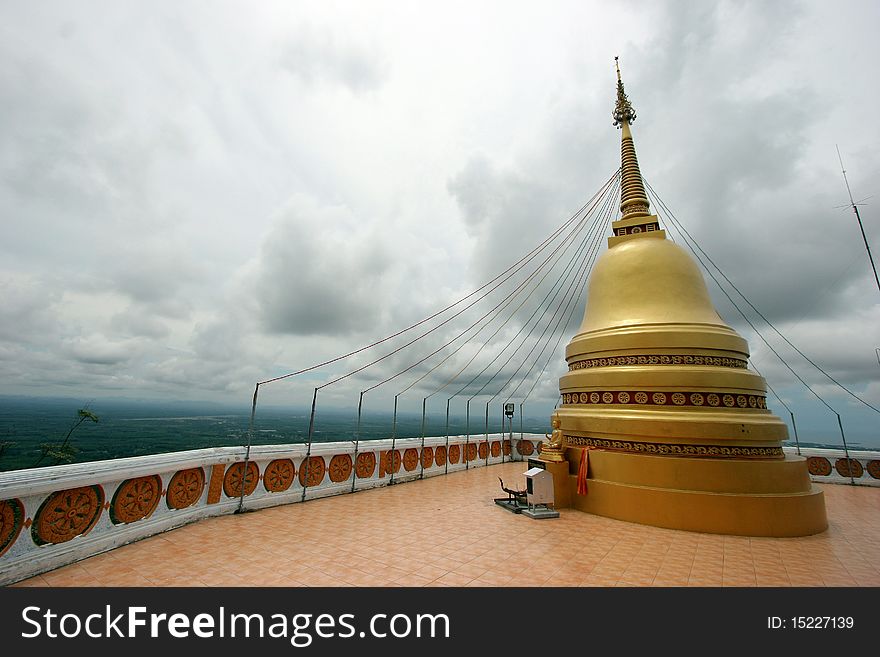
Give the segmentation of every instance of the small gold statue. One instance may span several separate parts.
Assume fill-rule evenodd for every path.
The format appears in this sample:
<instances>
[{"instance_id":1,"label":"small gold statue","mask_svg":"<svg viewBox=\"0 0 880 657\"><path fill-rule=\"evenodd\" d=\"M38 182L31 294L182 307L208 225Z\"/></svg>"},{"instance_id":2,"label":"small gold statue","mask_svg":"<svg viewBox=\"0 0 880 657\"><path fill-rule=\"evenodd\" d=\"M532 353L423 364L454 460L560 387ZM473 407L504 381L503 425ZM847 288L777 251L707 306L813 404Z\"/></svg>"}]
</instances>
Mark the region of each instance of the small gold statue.
<instances>
[{"instance_id":1,"label":"small gold statue","mask_svg":"<svg viewBox=\"0 0 880 657\"><path fill-rule=\"evenodd\" d=\"M557 417L553 417L551 422L553 429L550 435L544 434L550 441L542 446L541 455L541 460L552 462L559 462L564 461L565 444L564 437L561 430L561 420Z\"/></svg>"}]
</instances>

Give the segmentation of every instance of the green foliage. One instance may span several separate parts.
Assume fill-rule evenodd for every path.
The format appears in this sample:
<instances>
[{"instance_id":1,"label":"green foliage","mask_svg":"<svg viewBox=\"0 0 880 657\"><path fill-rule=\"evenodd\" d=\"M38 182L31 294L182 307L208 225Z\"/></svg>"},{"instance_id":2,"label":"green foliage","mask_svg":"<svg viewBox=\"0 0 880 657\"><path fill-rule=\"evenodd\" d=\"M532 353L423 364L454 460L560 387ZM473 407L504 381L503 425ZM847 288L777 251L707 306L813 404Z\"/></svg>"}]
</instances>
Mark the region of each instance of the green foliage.
<instances>
[{"instance_id":1,"label":"green foliage","mask_svg":"<svg viewBox=\"0 0 880 657\"><path fill-rule=\"evenodd\" d=\"M40 445L42 455L40 459L51 458L55 459L55 465L64 462L68 463L74 461L79 449L70 444L62 444L44 443Z\"/></svg>"},{"instance_id":2,"label":"green foliage","mask_svg":"<svg viewBox=\"0 0 880 657\"><path fill-rule=\"evenodd\" d=\"M41 453L40 457L36 460L32 467L36 467L48 458L55 459L53 465L57 465L63 462L70 462L74 461L79 451L71 442L72 434L87 420L95 423L99 423L99 417L86 407L77 411L76 419L74 421L64 439L59 443L44 443L40 445Z\"/></svg>"}]
</instances>

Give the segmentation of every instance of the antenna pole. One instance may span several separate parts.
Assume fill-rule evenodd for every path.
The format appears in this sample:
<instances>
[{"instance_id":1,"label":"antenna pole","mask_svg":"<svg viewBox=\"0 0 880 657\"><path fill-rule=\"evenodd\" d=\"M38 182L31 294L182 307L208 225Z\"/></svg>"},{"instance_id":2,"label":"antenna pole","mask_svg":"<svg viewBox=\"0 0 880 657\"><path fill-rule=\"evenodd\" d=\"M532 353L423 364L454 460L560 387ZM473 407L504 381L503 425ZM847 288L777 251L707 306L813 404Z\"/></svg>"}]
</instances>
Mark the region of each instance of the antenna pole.
<instances>
[{"instance_id":1,"label":"antenna pole","mask_svg":"<svg viewBox=\"0 0 880 657\"><path fill-rule=\"evenodd\" d=\"M836 146L839 160L840 162L843 176L847 189L852 208L857 219L875 279L879 292L880 290L880 280L869 246L857 206L853 198L841 157L839 147Z\"/></svg>"}]
</instances>

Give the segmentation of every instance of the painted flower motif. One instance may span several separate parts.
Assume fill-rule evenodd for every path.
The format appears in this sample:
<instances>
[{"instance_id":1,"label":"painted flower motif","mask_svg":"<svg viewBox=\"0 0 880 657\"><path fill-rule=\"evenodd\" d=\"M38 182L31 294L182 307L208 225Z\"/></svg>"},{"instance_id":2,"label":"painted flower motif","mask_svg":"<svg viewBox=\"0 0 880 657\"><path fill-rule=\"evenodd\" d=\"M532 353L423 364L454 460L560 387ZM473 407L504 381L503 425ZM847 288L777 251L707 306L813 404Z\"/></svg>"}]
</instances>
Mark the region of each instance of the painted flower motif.
<instances>
[{"instance_id":1,"label":"painted flower motif","mask_svg":"<svg viewBox=\"0 0 880 657\"><path fill-rule=\"evenodd\" d=\"M121 524L135 522L151 515L157 506L161 495L161 479L156 475L125 480L117 490L111 503L111 521L115 524Z\"/></svg>"},{"instance_id":2,"label":"painted flower motif","mask_svg":"<svg viewBox=\"0 0 880 657\"><path fill-rule=\"evenodd\" d=\"M637 392L635 395L635 401L640 404L644 404L648 402L648 397L647 393L643 392Z\"/></svg>"},{"instance_id":3,"label":"painted flower motif","mask_svg":"<svg viewBox=\"0 0 880 657\"><path fill-rule=\"evenodd\" d=\"M290 488L293 483L295 476L295 467L292 459L278 459L270 462L265 469L263 480L265 489L269 492L283 492Z\"/></svg>"},{"instance_id":4,"label":"painted flower motif","mask_svg":"<svg viewBox=\"0 0 880 657\"><path fill-rule=\"evenodd\" d=\"M655 404L661 405L666 403L667 399L666 394L661 392L657 392L652 395L652 399Z\"/></svg>"},{"instance_id":5,"label":"painted flower motif","mask_svg":"<svg viewBox=\"0 0 880 657\"><path fill-rule=\"evenodd\" d=\"M700 393L692 393L690 396L691 404L697 406L702 406L704 403L704 396Z\"/></svg>"},{"instance_id":6,"label":"painted flower motif","mask_svg":"<svg viewBox=\"0 0 880 657\"><path fill-rule=\"evenodd\" d=\"M332 483L340 483L348 479L352 470L352 462L351 457L347 454L336 454L331 459L328 468L330 478Z\"/></svg>"},{"instance_id":7,"label":"painted flower motif","mask_svg":"<svg viewBox=\"0 0 880 657\"><path fill-rule=\"evenodd\" d=\"M362 452L357 455L356 464L356 473L358 478L368 478L372 477L375 470L376 462L376 455L372 452Z\"/></svg>"},{"instance_id":8,"label":"painted flower motif","mask_svg":"<svg viewBox=\"0 0 880 657\"><path fill-rule=\"evenodd\" d=\"M196 503L200 498L204 488L205 482L204 471L200 468L193 468L176 472L168 485L166 493L166 503L170 509L183 509Z\"/></svg>"},{"instance_id":9,"label":"painted flower motif","mask_svg":"<svg viewBox=\"0 0 880 657\"><path fill-rule=\"evenodd\" d=\"M630 399L630 394L626 391L618 393L618 399L621 404L625 404L629 403Z\"/></svg>"},{"instance_id":10,"label":"painted flower motif","mask_svg":"<svg viewBox=\"0 0 880 657\"><path fill-rule=\"evenodd\" d=\"M419 454L417 449L410 448L404 451L403 460L404 469L408 472L415 470L419 462Z\"/></svg>"}]
</instances>

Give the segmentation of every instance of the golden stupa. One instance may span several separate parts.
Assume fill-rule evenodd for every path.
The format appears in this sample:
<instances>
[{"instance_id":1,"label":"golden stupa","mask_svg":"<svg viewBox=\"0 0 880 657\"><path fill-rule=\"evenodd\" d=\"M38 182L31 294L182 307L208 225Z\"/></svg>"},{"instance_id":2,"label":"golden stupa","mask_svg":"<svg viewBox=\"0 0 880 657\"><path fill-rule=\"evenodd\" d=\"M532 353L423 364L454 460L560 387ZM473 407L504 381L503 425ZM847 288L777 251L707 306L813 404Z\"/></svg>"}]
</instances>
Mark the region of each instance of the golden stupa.
<instances>
[{"instance_id":1,"label":"golden stupa","mask_svg":"<svg viewBox=\"0 0 880 657\"><path fill-rule=\"evenodd\" d=\"M554 415L560 422L557 448L546 451L547 466L556 476L557 505L633 522L685 530L753 536L798 536L818 533L828 528L823 494L810 480L804 458L784 455L781 444L788 437L786 425L766 408L766 380L748 367L749 346L715 311L698 265L685 250L670 241L650 211L635 152L630 126L636 115L626 95L618 67L617 101L613 115L622 132L621 217L612 223L613 236L608 239L608 249L596 263L589 282L588 299L582 325L565 350L569 370L560 380L562 404ZM578 494L578 470L584 449L588 449L586 475Z\"/></svg>"}]
</instances>

